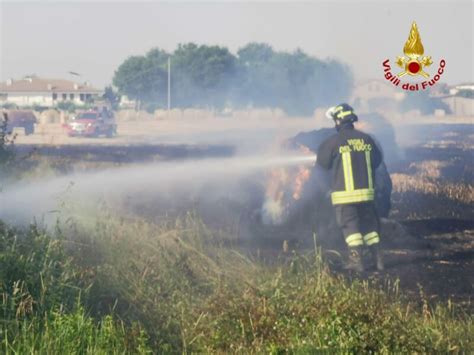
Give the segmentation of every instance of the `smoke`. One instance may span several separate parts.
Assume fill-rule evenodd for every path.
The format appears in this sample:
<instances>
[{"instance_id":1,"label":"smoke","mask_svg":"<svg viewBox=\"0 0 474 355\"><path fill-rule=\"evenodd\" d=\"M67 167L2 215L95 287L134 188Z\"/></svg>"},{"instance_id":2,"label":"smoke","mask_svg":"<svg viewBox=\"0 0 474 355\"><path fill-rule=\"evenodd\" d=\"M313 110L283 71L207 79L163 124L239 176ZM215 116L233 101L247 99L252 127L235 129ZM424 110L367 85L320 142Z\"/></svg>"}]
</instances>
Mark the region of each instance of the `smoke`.
<instances>
[{"instance_id":1,"label":"smoke","mask_svg":"<svg viewBox=\"0 0 474 355\"><path fill-rule=\"evenodd\" d=\"M161 132L136 137L148 139L146 143L163 143L167 146L174 144L193 143L195 147L212 146L225 143L234 147L235 157L192 159L192 144L180 156L187 159L134 164L99 170L72 174L26 182L19 182L5 186L0 193L0 219L13 224L22 224L30 222L35 218L51 224L67 206L84 202L88 206L98 207L98 201L104 201L111 205L125 210L140 209L140 215L153 216L166 215L170 210L179 211L193 209L193 204L218 209L216 202L226 198L230 205L250 206L259 213L263 223L278 224L285 222L294 205L302 205L311 194L302 190L303 185L314 185L315 170L307 171L315 162L315 154L301 151L282 152L279 143L297 132L317 128L314 120L252 120L238 122L234 120L191 123L184 122L162 123L157 129ZM372 124L375 137L379 138L388 159L397 159L394 127L378 117L363 120ZM80 150L82 155L87 152L86 146L69 146L63 151ZM124 144L116 149L121 154L130 149ZM128 161L138 161L135 156L142 151L136 151ZM318 175L316 185L321 184L323 179ZM119 145L121 140L129 137L117 137ZM110 153L112 146L108 146L106 155ZM96 153L101 158L99 147ZM173 130L165 125L173 125ZM271 175L280 172L276 177Z\"/></svg>"},{"instance_id":2,"label":"smoke","mask_svg":"<svg viewBox=\"0 0 474 355\"><path fill-rule=\"evenodd\" d=\"M297 165L314 163L316 157L286 154L280 155L238 156L226 158L173 161L165 162L142 164L83 173L73 174L31 182L18 183L4 188L0 195L0 219L16 224L31 222L33 218L42 219L48 223L53 221L64 204L73 201L122 200L126 199L131 203L136 202L133 198L139 199L144 195L152 196L157 199L156 203L160 205L160 199L164 200L166 196L172 196L176 200L212 186L212 190L207 191L207 195L225 194L238 188L238 184L243 178L259 176L267 170L276 167L285 167Z\"/></svg>"}]
</instances>

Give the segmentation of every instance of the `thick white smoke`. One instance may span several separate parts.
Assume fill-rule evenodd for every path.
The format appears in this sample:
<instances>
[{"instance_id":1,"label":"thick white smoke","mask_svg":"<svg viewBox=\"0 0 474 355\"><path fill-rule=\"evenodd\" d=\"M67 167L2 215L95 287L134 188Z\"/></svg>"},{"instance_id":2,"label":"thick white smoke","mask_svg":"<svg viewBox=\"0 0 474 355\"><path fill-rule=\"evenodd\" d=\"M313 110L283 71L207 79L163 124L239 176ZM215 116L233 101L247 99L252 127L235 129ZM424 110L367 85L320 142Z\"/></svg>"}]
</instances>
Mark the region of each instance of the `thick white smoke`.
<instances>
[{"instance_id":1,"label":"thick white smoke","mask_svg":"<svg viewBox=\"0 0 474 355\"><path fill-rule=\"evenodd\" d=\"M175 161L135 165L91 172L69 175L26 183L19 183L9 186L5 186L0 195L0 219L15 223L23 223L28 222L35 218L49 220L55 216L55 211L61 210L61 205L66 200L82 199L93 200L110 197L124 197L131 198L135 195L146 193L157 195L174 193L178 196L183 193L190 193L208 184L224 191L226 183L231 188L239 179L277 166L281 167L309 163L314 163L315 157L288 155L263 155L261 156L241 156L217 159L210 159Z\"/></svg>"}]
</instances>

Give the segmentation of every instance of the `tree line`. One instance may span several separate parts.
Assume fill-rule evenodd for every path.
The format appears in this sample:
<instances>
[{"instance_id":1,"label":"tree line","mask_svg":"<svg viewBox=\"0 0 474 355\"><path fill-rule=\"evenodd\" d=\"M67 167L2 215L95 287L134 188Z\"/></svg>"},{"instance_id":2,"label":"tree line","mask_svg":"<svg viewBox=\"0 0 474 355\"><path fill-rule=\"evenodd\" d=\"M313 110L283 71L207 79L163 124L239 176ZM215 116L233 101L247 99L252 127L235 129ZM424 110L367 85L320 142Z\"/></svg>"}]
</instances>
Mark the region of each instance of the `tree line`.
<instances>
[{"instance_id":1,"label":"tree line","mask_svg":"<svg viewBox=\"0 0 474 355\"><path fill-rule=\"evenodd\" d=\"M291 115L305 115L312 114L315 108L346 100L350 94L353 82L352 74L348 66L336 60L323 60L310 56L299 49L293 52L275 51L270 45L262 43L249 43L234 54L224 47L181 43L171 54L159 48L153 48L144 55L129 56L116 70L113 79L114 86L118 88L119 92L136 101L141 108L152 110L166 107L168 78L167 67L168 58L171 57L171 89L172 107L185 108L191 107L220 109L227 108L260 108L265 107L280 108Z\"/></svg>"}]
</instances>

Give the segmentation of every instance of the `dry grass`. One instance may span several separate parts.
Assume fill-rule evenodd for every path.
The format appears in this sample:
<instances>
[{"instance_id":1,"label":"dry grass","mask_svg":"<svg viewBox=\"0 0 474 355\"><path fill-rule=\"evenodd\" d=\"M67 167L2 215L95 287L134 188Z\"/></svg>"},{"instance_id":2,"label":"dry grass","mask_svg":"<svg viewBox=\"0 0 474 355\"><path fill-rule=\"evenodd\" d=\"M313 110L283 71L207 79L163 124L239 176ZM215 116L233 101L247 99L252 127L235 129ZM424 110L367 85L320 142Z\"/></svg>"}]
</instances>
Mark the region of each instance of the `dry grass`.
<instances>
[{"instance_id":1,"label":"dry grass","mask_svg":"<svg viewBox=\"0 0 474 355\"><path fill-rule=\"evenodd\" d=\"M474 186L472 183L447 181L443 178L445 169L453 168L453 163L447 161L431 160L411 163L409 164L407 173L397 173L391 174L393 185L393 192L402 194L409 192L421 193L427 195L432 195L450 199L450 200L466 204L470 204L474 202Z\"/></svg>"},{"instance_id":2,"label":"dry grass","mask_svg":"<svg viewBox=\"0 0 474 355\"><path fill-rule=\"evenodd\" d=\"M430 179L434 180L442 178L442 170L450 166L449 162L444 161L434 160L425 160L425 161L410 163L408 169L410 170L414 170L415 175L422 178L426 179Z\"/></svg>"},{"instance_id":3,"label":"dry grass","mask_svg":"<svg viewBox=\"0 0 474 355\"><path fill-rule=\"evenodd\" d=\"M393 191L397 193L416 192L428 195L433 195L445 198L449 198L450 200L467 204L472 204L474 201L474 187L472 184L454 183L446 183L430 180L432 179L426 179L418 175L413 176L411 175L395 173L396 174L391 174L393 185Z\"/></svg>"}]
</instances>

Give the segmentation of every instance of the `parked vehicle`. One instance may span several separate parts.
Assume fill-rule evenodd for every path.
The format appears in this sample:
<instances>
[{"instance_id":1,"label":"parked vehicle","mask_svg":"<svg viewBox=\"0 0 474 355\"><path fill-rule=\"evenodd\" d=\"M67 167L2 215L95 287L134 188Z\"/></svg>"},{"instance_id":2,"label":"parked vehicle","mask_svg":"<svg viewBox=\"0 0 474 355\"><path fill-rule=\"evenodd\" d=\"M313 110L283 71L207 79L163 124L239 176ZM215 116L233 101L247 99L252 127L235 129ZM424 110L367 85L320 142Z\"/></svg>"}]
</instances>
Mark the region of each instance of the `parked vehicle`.
<instances>
[{"instance_id":1,"label":"parked vehicle","mask_svg":"<svg viewBox=\"0 0 474 355\"><path fill-rule=\"evenodd\" d=\"M112 112L108 110L105 109L101 110L91 110L80 113L80 114L72 119L66 126L68 135L71 136L81 136L96 137L103 135L110 138L116 135L116 123Z\"/></svg>"},{"instance_id":2,"label":"parked vehicle","mask_svg":"<svg viewBox=\"0 0 474 355\"><path fill-rule=\"evenodd\" d=\"M28 110L7 110L6 112L8 117L7 126L7 132L10 133L12 132L14 128L23 128L26 136L34 133L35 128L35 124L37 123L36 117L33 112L34 111Z\"/></svg>"}]
</instances>

